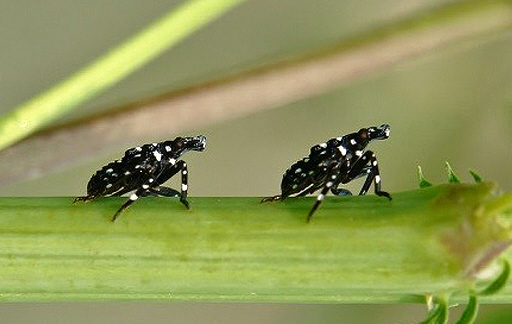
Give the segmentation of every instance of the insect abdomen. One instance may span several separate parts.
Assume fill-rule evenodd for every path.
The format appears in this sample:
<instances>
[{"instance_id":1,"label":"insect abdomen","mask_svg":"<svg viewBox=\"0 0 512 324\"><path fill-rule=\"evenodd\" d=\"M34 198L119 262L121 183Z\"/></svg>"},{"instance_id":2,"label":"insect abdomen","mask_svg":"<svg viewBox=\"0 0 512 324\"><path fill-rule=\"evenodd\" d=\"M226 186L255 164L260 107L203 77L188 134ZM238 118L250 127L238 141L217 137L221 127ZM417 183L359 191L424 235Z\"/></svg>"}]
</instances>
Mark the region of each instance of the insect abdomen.
<instances>
[{"instance_id":1,"label":"insect abdomen","mask_svg":"<svg viewBox=\"0 0 512 324\"><path fill-rule=\"evenodd\" d=\"M311 184L309 170L310 170L309 163L307 163L308 159L304 157L304 159L298 161L289 168L285 173L282 180L281 185L281 191L283 195L287 196L291 194L299 192L306 188Z\"/></svg>"},{"instance_id":2,"label":"insect abdomen","mask_svg":"<svg viewBox=\"0 0 512 324\"><path fill-rule=\"evenodd\" d=\"M88 195L91 196L98 197L108 195L116 192L123 186L124 182L122 179L126 179L126 172L119 161L115 161L108 164L98 171L93 175L88 183L87 188Z\"/></svg>"}]
</instances>

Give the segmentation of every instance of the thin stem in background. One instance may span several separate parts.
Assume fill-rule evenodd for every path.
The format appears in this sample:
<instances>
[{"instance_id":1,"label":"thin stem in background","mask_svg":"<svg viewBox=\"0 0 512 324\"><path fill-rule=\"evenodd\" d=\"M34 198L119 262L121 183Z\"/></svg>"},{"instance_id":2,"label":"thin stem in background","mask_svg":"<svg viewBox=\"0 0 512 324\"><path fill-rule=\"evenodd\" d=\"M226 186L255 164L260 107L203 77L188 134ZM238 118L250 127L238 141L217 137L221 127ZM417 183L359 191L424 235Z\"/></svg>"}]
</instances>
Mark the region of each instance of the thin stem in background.
<instances>
[{"instance_id":1,"label":"thin stem in background","mask_svg":"<svg viewBox=\"0 0 512 324\"><path fill-rule=\"evenodd\" d=\"M384 28L331 50L245 72L239 75L182 90L147 101L133 104L124 109L79 121L57 129L41 132L19 144L0 153L0 185L40 176L47 172L66 167L95 155L130 146L136 143L168 137L172 133L177 133L279 106L324 93L356 79L388 69L411 58L417 57L454 43L470 39L479 39L506 30L512 26L512 7L506 2L499 1L490 3L486 1L469 4L458 4L439 9L426 15ZM38 159L27 159L26 156L35 154Z\"/></svg>"},{"instance_id":2,"label":"thin stem in background","mask_svg":"<svg viewBox=\"0 0 512 324\"><path fill-rule=\"evenodd\" d=\"M0 150L6 147L39 129L46 124L64 114L90 98L107 89L147 63L200 28L218 17L244 0L189 0L122 44L98 59L66 80L44 93L32 99L0 118Z\"/></svg>"}]
</instances>

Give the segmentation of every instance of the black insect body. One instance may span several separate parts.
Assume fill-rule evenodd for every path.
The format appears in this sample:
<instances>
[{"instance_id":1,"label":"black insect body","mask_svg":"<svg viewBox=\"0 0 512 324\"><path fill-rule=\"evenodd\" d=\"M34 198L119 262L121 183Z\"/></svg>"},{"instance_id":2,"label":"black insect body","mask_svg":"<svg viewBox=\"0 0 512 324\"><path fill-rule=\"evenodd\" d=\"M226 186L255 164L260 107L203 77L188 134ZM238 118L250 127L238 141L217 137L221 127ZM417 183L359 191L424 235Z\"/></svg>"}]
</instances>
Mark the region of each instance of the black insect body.
<instances>
[{"instance_id":1,"label":"black insect body","mask_svg":"<svg viewBox=\"0 0 512 324\"><path fill-rule=\"evenodd\" d=\"M300 197L322 189L308 216L308 223L330 189L333 194L340 196L352 195L350 191L337 187L341 184L345 184L359 177L367 176L359 195L365 195L374 180L375 195L386 197L391 200L389 193L381 190L381 180L376 155L371 151L365 151L366 146L373 140L383 140L388 138L390 134L390 125L384 124L378 127L361 128L357 133L348 134L342 137L333 138L324 143L319 144L312 147L308 156L296 162L284 173L281 185L281 194L271 197L264 198L261 202L283 200L291 196Z\"/></svg>"},{"instance_id":2,"label":"black insect body","mask_svg":"<svg viewBox=\"0 0 512 324\"><path fill-rule=\"evenodd\" d=\"M171 141L166 141L159 143L147 144L127 150L122 158L106 165L92 176L87 186L87 196L75 198L75 201L88 201L107 196L119 196L134 191L129 198L118 210L111 221L115 221L122 211L128 207L140 197L153 196L180 197L180 201L188 208L187 194L188 186L187 164L182 160L178 160L182 154L188 151L204 151L206 144L206 137L201 135L194 137L179 137ZM181 192L161 185L181 170Z\"/></svg>"}]
</instances>

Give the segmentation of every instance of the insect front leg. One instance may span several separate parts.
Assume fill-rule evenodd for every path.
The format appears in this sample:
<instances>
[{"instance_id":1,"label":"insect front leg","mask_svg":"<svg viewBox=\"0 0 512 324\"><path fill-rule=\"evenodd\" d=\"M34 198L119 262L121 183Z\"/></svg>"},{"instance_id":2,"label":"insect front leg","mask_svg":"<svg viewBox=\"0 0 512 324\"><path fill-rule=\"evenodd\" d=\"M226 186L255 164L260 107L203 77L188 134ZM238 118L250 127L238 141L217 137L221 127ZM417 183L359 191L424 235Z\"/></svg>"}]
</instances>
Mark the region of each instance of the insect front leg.
<instances>
[{"instance_id":1,"label":"insect front leg","mask_svg":"<svg viewBox=\"0 0 512 324\"><path fill-rule=\"evenodd\" d=\"M178 167L181 171L182 180L181 185L181 195L180 200L186 207L188 209L190 208L187 200L188 190L188 171L186 162L183 161L179 161L177 165Z\"/></svg>"},{"instance_id":2,"label":"insect front leg","mask_svg":"<svg viewBox=\"0 0 512 324\"><path fill-rule=\"evenodd\" d=\"M181 160L177 162L177 163L161 173L156 180L154 186L151 186L151 188L155 188L166 181L180 171L182 176L181 187L181 193L179 194L180 200L186 207L188 209L190 208L187 200L188 186L188 171L186 162ZM160 191L163 196L170 196L175 197L176 190L170 188L164 187L160 187Z\"/></svg>"},{"instance_id":3,"label":"insect front leg","mask_svg":"<svg viewBox=\"0 0 512 324\"><path fill-rule=\"evenodd\" d=\"M378 164L375 154L371 151L367 151L362 155L360 159L356 161L349 173L347 177L343 182L346 183L356 178L363 176L367 173L367 177L360 191L359 195L365 195L370 187L373 180L374 182L375 194L379 196L383 196L388 198L390 200L392 199L389 193L381 190L381 180L379 171ZM371 164L368 166L366 165Z\"/></svg>"}]
</instances>

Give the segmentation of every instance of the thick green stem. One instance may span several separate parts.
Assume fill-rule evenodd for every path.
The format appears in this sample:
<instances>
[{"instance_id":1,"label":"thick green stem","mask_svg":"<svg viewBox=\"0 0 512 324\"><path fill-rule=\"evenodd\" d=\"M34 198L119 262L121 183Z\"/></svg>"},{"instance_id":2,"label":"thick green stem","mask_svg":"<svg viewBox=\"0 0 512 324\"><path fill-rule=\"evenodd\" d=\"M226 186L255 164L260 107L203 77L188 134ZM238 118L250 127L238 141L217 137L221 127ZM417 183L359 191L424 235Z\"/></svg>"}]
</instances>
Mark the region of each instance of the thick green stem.
<instances>
[{"instance_id":1,"label":"thick green stem","mask_svg":"<svg viewBox=\"0 0 512 324\"><path fill-rule=\"evenodd\" d=\"M0 300L129 299L152 299L314 302L374 302L423 301L420 295L466 289L473 283L474 276L495 259L510 243L508 230L500 224L507 216L499 206L510 206L512 198L493 198L491 183L475 185L450 184L394 194L392 202L376 196L339 198L331 197L324 202L310 224L306 223L307 214L313 202L311 198L293 199L276 203L260 204L258 198L190 198L192 209L187 211L179 202L164 198L142 198L113 224L109 220L125 198L102 199L92 203L72 205L72 198L0 198ZM501 293L481 299L512 302L512 287L508 286ZM467 297L462 295L454 300L466 301Z\"/></svg>"}]
</instances>

